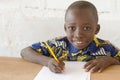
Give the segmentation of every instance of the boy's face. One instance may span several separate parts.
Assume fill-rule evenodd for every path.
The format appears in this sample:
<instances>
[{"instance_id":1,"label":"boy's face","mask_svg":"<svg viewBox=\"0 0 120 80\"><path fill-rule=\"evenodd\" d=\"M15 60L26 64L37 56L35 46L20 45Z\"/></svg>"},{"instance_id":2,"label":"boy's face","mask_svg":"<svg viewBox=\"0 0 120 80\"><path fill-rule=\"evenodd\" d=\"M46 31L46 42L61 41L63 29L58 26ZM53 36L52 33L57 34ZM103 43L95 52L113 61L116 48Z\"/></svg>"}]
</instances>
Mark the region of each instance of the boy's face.
<instances>
[{"instance_id":1,"label":"boy's face","mask_svg":"<svg viewBox=\"0 0 120 80\"><path fill-rule=\"evenodd\" d=\"M92 12L88 9L72 9L68 10L68 11L66 15L65 24L64 29L65 27L65 31L67 35L68 40L74 45L72 46L74 46L79 49L82 49L87 47L90 43L91 42L93 41L94 35L98 33L100 28L99 25L98 25L96 20Z\"/></svg>"}]
</instances>

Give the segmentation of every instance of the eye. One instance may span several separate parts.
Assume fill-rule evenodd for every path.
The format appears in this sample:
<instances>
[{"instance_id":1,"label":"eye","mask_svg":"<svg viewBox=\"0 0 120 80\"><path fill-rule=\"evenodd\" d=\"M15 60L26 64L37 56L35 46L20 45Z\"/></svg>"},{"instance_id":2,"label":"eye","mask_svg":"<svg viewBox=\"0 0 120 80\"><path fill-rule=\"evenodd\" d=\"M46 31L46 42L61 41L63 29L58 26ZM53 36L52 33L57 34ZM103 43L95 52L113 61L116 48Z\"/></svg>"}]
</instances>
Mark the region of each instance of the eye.
<instances>
[{"instance_id":1,"label":"eye","mask_svg":"<svg viewBox=\"0 0 120 80\"><path fill-rule=\"evenodd\" d=\"M87 25L86 24L83 28L84 31L88 31L91 30L91 26Z\"/></svg>"},{"instance_id":2,"label":"eye","mask_svg":"<svg viewBox=\"0 0 120 80\"><path fill-rule=\"evenodd\" d=\"M74 26L68 26L68 30L71 31L75 31L76 27Z\"/></svg>"}]
</instances>

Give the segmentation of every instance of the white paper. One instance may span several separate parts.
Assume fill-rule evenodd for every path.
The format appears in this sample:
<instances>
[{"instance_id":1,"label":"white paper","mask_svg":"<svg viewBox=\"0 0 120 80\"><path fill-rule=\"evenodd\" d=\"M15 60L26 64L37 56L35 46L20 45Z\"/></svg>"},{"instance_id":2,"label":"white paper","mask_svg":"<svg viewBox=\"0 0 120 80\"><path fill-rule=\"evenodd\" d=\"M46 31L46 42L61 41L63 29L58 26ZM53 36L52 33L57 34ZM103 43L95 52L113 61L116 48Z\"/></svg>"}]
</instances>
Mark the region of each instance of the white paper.
<instances>
[{"instance_id":1,"label":"white paper","mask_svg":"<svg viewBox=\"0 0 120 80\"><path fill-rule=\"evenodd\" d=\"M37 75L34 79L35 80L90 80L90 72L85 72L85 69L84 71L83 67L85 63L86 62L65 62L65 71L62 73L55 73L50 71L49 68L48 68L44 66Z\"/></svg>"}]
</instances>

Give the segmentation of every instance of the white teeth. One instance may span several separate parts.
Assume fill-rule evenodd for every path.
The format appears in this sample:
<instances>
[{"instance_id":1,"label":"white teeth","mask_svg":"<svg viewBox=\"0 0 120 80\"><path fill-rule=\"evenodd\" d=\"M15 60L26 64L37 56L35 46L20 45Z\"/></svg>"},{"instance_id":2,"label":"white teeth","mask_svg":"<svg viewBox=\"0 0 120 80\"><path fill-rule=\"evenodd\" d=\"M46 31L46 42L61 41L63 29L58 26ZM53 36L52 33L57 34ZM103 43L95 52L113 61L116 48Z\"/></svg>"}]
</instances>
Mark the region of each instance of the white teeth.
<instances>
[{"instance_id":1,"label":"white teeth","mask_svg":"<svg viewBox=\"0 0 120 80\"><path fill-rule=\"evenodd\" d=\"M78 43L83 43L81 42L75 42Z\"/></svg>"}]
</instances>

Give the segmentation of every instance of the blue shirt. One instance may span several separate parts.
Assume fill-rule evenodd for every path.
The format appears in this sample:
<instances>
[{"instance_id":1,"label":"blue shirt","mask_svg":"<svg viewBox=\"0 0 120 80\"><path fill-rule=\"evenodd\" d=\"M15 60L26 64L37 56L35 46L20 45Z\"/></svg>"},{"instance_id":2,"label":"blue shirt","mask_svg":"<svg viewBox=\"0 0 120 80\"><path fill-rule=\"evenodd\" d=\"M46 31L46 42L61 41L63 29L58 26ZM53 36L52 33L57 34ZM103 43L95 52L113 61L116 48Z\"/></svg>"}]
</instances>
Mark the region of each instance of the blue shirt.
<instances>
[{"instance_id":1,"label":"blue shirt","mask_svg":"<svg viewBox=\"0 0 120 80\"><path fill-rule=\"evenodd\" d=\"M96 40L94 40L84 49L80 50L75 47L68 41L67 37L62 37L62 38L50 40L47 41L48 45L51 47L55 54L57 58L61 60L74 61L87 61L97 58L95 57L104 56L108 56L115 57L117 60L120 56L120 51L116 48L110 43L107 41L97 38L97 42ZM46 56L52 57L52 55L50 54L48 49L47 48L45 44L45 42L41 42L37 43L31 45L33 46L30 46L40 54L42 54ZM99 41L99 45L98 43Z\"/></svg>"}]
</instances>

